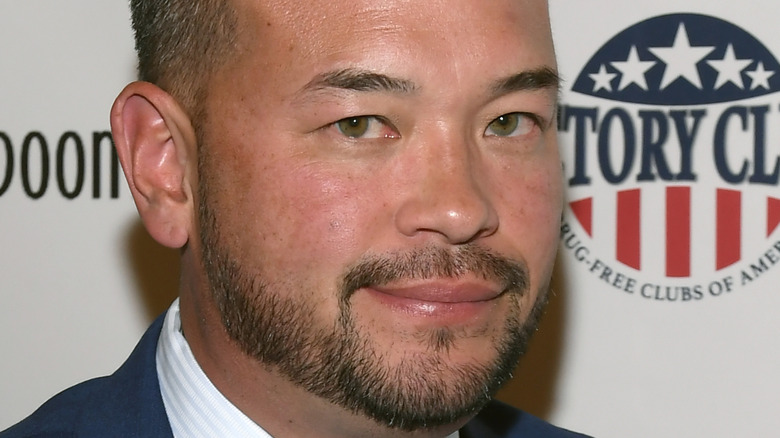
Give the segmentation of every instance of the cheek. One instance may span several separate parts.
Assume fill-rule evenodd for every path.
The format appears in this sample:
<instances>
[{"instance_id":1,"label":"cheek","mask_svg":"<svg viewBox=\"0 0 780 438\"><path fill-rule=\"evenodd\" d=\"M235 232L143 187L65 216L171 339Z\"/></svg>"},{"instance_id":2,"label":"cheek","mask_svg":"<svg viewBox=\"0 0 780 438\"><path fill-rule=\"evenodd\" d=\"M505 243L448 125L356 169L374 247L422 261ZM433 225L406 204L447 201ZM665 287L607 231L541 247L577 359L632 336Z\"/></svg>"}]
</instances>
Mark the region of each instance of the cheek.
<instances>
[{"instance_id":1,"label":"cheek","mask_svg":"<svg viewBox=\"0 0 780 438\"><path fill-rule=\"evenodd\" d=\"M507 187L517 187L513 190L506 190L502 203L504 212L502 224L506 234L528 263L532 273L541 272L541 276L546 276L552 268L556 252L563 204L560 166L556 161L554 164L526 169L521 177L515 179L514 183Z\"/></svg>"},{"instance_id":2,"label":"cheek","mask_svg":"<svg viewBox=\"0 0 780 438\"><path fill-rule=\"evenodd\" d=\"M246 231L262 238L263 244L261 250L265 269L294 272L340 271L346 263L350 263L357 255L365 242L363 236L369 236L375 223L376 205L365 201L375 194L366 192L365 185L345 172L314 164L277 163L273 168L266 168L262 178L256 178L249 186L248 199L254 218L253 229ZM246 241L245 251L259 251Z\"/></svg>"}]
</instances>

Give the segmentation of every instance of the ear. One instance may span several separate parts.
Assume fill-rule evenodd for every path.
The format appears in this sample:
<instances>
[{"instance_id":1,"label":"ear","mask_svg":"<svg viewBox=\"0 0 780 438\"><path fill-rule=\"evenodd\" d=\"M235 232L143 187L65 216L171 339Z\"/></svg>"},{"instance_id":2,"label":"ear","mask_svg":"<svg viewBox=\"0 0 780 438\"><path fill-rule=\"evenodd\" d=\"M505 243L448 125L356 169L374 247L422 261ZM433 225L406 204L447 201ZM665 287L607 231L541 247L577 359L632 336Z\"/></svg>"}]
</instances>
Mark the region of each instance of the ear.
<instances>
[{"instance_id":1,"label":"ear","mask_svg":"<svg viewBox=\"0 0 780 438\"><path fill-rule=\"evenodd\" d=\"M119 158L138 210L146 228L152 237L163 245L174 248L183 247L192 235L195 221L193 196L197 168L196 153L196 137L189 118L173 97L153 84L142 82L134 82L127 86L116 99L111 111L111 127Z\"/></svg>"}]
</instances>

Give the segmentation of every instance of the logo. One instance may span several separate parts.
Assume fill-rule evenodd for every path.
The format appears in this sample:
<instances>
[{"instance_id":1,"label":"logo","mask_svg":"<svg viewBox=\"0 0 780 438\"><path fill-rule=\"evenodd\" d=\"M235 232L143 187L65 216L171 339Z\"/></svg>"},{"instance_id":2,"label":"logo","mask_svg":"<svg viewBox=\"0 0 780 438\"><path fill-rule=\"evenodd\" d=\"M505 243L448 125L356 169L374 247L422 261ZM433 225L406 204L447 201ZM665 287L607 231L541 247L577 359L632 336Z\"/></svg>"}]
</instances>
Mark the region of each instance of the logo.
<instances>
[{"instance_id":1,"label":"logo","mask_svg":"<svg viewBox=\"0 0 780 438\"><path fill-rule=\"evenodd\" d=\"M774 233L780 224L780 189L780 65L775 57L760 41L745 30L719 18L697 14L683 13L654 17L627 28L605 43L583 67L559 113L559 128L569 201L561 231L563 246L584 273L597 277L612 289L648 300L671 302L693 302L726 295L750 285L774 269L780 272L780 233Z\"/></svg>"}]
</instances>

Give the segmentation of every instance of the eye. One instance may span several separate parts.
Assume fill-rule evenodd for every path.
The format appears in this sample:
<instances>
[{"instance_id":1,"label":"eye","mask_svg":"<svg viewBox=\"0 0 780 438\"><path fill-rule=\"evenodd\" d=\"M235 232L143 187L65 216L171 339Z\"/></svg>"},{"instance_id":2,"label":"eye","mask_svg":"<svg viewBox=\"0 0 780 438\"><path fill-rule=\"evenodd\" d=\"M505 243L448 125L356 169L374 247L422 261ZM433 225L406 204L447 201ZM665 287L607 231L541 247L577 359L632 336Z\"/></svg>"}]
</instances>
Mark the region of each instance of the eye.
<instances>
[{"instance_id":1,"label":"eye","mask_svg":"<svg viewBox=\"0 0 780 438\"><path fill-rule=\"evenodd\" d=\"M485 136L510 137L522 136L530 133L537 125L536 120L530 115L518 112L515 112L502 115L491 121L485 131Z\"/></svg>"},{"instance_id":2,"label":"eye","mask_svg":"<svg viewBox=\"0 0 780 438\"><path fill-rule=\"evenodd\" d=\"M337 130L344 136L352 138L395 138L399 137L396 131L392 128L383 120L376 116L356 116L342 119L334 123Z\"/></svg>"}]
</instances>

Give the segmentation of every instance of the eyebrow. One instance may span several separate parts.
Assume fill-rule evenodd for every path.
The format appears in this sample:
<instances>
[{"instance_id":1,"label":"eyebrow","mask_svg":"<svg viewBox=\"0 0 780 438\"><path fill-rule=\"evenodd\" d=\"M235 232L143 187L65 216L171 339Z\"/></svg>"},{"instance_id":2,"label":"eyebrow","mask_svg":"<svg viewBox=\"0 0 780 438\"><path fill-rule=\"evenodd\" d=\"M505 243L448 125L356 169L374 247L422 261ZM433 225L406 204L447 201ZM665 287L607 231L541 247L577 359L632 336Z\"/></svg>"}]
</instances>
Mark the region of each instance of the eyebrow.
<instances>
[{"instance_id":1,"label":"eyebrow","mask_svg":"<svg viewBox=\"0 0 780 438\"><path fill-rule=\"evenodd\" d=\"M520 91L531 91L549 89L559 92L561 80L558 74L552 68L546 67L542 67L537 69L529 70L518 73L499 80L493 83L491 90L494 96L500 96Z\"/></svg>"},{"instance_id":2,"label":"eyebrow","mask_svg":"<svg viewBox=\"0 0 780 438\"><path fill-rule=\"evenodd\" d=\"M396 78L383 74L360 69L348 68L324 73L317 76L311 81L303 87L303 91L310 90L314 91L331 88L355 91L386 92L404 94L411 94L419 89L412 81L406 79Z\"/></svg>"},{"instance_id":3,"label":"eyebrow","mask_svg":"<svg viewBox=\"0 0 780 438\"><path fill-rule=\"evenodd\" d=\"M384 74L356 68L347 68L323 73L316 76L300 90L301 92L331 89L336 89L365 92L387 92L399 94L413 94L420 88L411 80L393 77ZM551 89L558 93L561 81L558 75L552 68L546 67L523 71L494 82L490 88L491 93L496 97L520 91L529 91Z\"/></svg>"}]
</instances>

